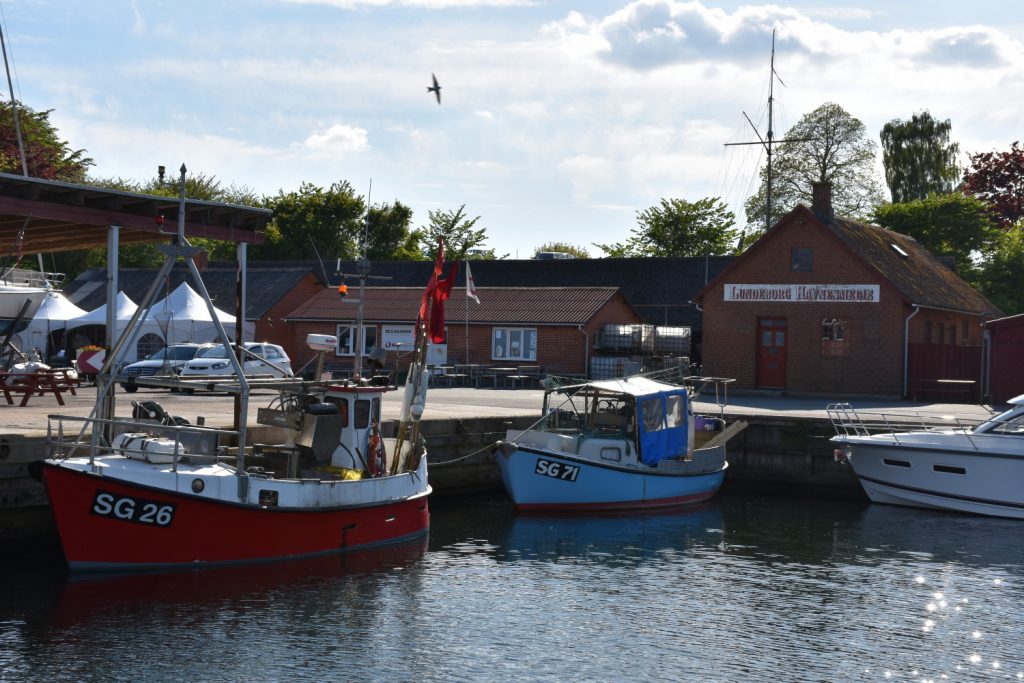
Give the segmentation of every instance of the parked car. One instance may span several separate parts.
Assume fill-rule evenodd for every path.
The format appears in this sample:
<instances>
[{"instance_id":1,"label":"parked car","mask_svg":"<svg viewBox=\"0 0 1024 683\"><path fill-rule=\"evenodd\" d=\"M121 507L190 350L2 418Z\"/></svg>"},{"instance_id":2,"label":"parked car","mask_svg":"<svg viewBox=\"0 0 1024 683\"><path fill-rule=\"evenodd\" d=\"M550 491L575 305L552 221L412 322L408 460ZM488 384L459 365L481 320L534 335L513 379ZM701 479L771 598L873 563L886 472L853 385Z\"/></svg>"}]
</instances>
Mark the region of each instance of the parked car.
<instances>
[{"instance_id":1,"label":"parked car","mask_svg":"<svg viewBox=\"0 0 1024 683\"><path fill-rule=\"evenodd\" d=\"M281 346L268 343L245 342L244 347L246 352L243 364L243 371L246 376L292 377L293 373L289 358ZM222 375L233 375L232 366L227 356L225 348L221 343L201 350L194 358L183 365L179 374L183 378L199 376Z\"/></svg>"},{"instance_id":2,"label":"parked car","mask_svg":"<svg viewBox=\"0 0 1024 683\"><path fill-rule=\"evenodd\" d=\"M140 386L133 381L135 377L164 375L169 376L176 374L178 370L195 357L200 350L214 346L213 344L181 343L167 346L154 353L142 360L129 364L123 369L121 374L127 377L127 381L121 384L126 392L135 393Z\"/></svg>"}]
</instances>

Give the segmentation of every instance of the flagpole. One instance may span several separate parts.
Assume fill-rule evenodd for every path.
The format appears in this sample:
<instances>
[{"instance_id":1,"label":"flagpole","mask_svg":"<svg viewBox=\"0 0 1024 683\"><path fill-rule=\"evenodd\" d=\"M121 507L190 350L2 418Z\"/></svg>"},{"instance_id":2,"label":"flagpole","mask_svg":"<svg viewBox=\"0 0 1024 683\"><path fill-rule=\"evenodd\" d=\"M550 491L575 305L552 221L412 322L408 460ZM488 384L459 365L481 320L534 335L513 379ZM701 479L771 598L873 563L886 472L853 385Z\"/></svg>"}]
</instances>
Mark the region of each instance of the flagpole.
<instances>
[{"instance_id":1,"label":"flagpole","mask_svg":"<svg viewBox=\"0 0 1024 683\"><path fill-rule=\"evenodd\" d=\"M468 259L466 259L466 285L465 308L465 356L467 366L470 362L469 353L469 336L468 315L469 305L468 307L469 293L469 268Z\"/></svg>"}]
</instances>

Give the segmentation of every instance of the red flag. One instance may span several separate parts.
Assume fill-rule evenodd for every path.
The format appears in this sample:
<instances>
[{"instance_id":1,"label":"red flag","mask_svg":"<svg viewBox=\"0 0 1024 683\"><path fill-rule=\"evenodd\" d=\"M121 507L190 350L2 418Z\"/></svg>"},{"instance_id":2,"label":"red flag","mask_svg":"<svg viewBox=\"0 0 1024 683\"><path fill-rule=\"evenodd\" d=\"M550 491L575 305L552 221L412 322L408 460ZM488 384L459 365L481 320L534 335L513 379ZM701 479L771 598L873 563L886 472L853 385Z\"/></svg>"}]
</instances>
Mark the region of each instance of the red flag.
<instances>
[{"instance_id":1,"label":"red flag","mask_svg":"<svg viewBox=\"0 0 1024 683\"><path fill-rule=\"evenodd\" d=\"M443 269L444 255L445 250L443 238L440 238L438 250L433 271L430 279L423 293L421 305L417 322L418 325L426 320L428 311L428 304L430 301L437 284L438 279L441 275Z\"/></svg>"},{"instance_id":2,"label":"red flag","mask_svg":"<svg viewBox=\"0 0 1024 683\"><path fill-rule=\"evenodd\" d=\"M445 343L444 324L444 301L448 299L458 274L458 263L456 259L449 271L448 277L437 282L433 294L433 300L429 330L432 343Z\"/></svg>"}]
</instances>

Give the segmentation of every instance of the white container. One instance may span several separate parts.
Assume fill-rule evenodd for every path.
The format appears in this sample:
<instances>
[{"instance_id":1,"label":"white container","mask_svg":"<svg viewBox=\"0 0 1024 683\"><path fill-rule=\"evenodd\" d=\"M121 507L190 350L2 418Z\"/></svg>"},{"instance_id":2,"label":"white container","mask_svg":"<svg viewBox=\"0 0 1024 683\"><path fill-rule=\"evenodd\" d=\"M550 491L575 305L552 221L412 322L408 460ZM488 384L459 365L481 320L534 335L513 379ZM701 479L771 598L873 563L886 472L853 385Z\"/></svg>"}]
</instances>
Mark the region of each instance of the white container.
<instances>
[{"instance_id":1,"label":"white container","mask_svg":"<svg viewBox=\"0 0 1024 683\"><path fill-rule=\"evenodd\" d=\"M337 349L337 337L332 335L320 334L308 334L306 342L310 349L317 351L330 351Z\"/></svg>"}]
</instances>

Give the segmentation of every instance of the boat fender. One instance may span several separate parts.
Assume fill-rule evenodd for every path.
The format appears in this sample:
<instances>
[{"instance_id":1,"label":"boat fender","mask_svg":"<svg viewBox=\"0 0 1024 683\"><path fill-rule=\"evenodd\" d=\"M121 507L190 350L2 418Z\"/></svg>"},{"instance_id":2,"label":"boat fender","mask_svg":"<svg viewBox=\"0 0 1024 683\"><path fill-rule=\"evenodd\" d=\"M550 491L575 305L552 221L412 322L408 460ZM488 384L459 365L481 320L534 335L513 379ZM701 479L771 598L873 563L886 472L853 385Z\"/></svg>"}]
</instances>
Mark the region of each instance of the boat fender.
<instances>
[{"instance_id":1,"label":"boat fender","mask_svg":"<svg viewBox=\"0 0 1024 683\"><path fill-rule=\"evenodd\" d=\"M501 453L505 458L510 458L517 449L514 443L502 441L498 441L495 445L495 451Z\"/></svg>"},{"instance_id":2,"label":"boat fender","mask_svg":"<svg viewBox=\"0 0 1024 683\"><path fill-rule=\"evenodd\" d=\"M846 450L843 448L835 448L834 451L834 459L837 463L842 464L848 464L848 456Z\"/></svg>"},{"instance_id":3,"label":"boat fender","mask_svg":"<svg viewBox=\"0 0 1024 683\"><path fill-rule=\"evenodd\" d=\"M155 437L146 433L136 433L126 432L115 435L111 441L113 451L130 459L144 461L154 464L166 464L173 463L175 459L176 443L174 439ZM177 452L179 456L188 453L181 445L177 443Z\"/></svg>"},{"instance_id":4,"label":"boat fender","mask_svg":"<svg viewBox=\"0 0 1024 683\"><path fill-rule=\"evenodd\" d=\"M371 476L375 477L383 474L385 467L385 452L379 428L379 426L375 423L371 432L368 449L369 459L368 466Z\"/></svg>"}]
</instances>

